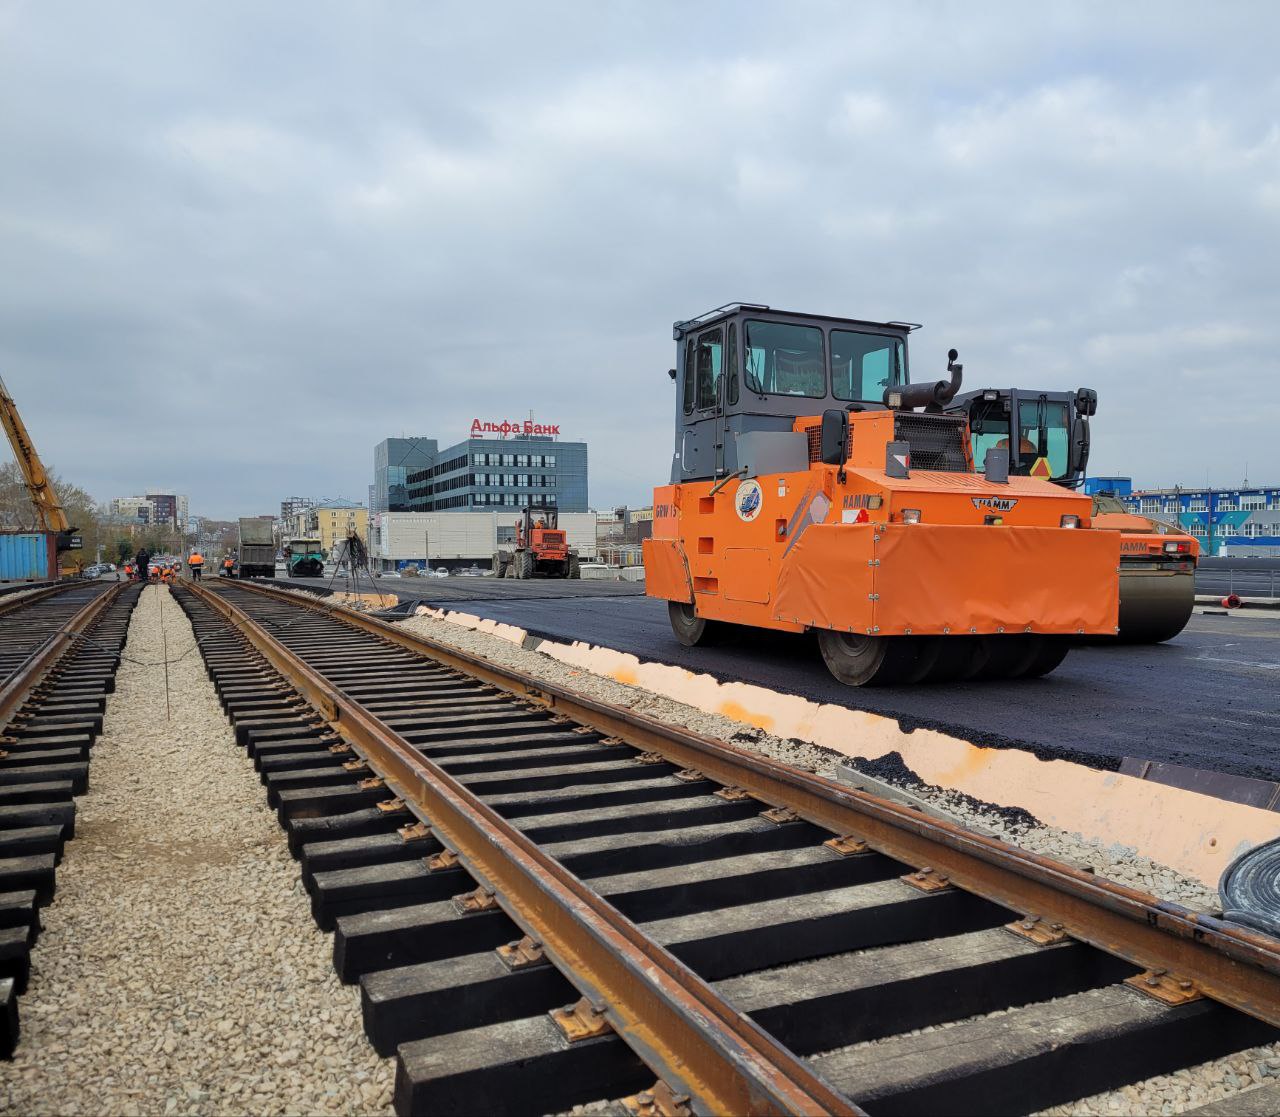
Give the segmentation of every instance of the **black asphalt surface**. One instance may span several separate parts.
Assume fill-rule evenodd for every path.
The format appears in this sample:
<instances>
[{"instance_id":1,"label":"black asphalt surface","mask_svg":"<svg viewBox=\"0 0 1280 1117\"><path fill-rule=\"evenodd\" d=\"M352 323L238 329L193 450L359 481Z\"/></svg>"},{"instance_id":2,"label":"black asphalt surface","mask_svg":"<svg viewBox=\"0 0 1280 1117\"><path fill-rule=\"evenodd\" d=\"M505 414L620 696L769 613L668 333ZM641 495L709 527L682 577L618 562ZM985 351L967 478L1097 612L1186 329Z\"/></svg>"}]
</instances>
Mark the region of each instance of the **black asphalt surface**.
<instances>
[{"instance_id":1,"label":"black asphalt surface","mask_svg":"<svg viewBox=\"0 0 1280 1117\"><path fill-rule=\"evenodd\" d=\"M357 583L351 583L344 579L275 579L278 584L317 589L344 591L354 588L361 593L375 592L396 595L400 601L414 600L443 605L451 605L474 601L555 600L567 598L603 598L644 596L644 584L613 581L546 579L527 580L453 576L446 578L395 578L379 577L371 581L362 575Z\"/></svg>"},{"instance_id":2,"label":"black asphalt surface","mask_svg":"<svg viewBox=\"0 0 1280 1117\"><path fill-rule=\"evenodd\" d=\"M1072 759L1102 769L1116 769L1125 755L1265 779L1280 779L1280 614L1197 615L1175 641L1153 646L1088 646L1074 649L1060 668L1045 679L855 690L838 683L828 674L812 637L738 630L723 647L686 649L671 636L664 602L638 596L512 597L469 600L466 611L561 640L583 640L710 674L722 680L741 680L825 702L892 716L907 730L918 726L938 728L978 744L1028 748L1042 756ZM432 602L446 607L459 602L434 595Z\"/></svg>"}]
</instances>

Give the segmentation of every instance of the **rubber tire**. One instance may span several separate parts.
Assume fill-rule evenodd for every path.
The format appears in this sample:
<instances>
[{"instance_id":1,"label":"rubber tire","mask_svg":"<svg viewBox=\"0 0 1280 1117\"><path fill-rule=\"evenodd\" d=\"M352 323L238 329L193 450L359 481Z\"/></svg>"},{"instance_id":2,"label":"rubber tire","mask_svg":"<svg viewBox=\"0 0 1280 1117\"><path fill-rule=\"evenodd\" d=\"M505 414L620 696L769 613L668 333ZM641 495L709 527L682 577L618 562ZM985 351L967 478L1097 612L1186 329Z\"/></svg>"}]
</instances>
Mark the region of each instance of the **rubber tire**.
<instances>
[{"instance_id":1,"label":"rubber tire","mask_svg":"<svg viewBox=\"0 0 1280 1117\"><path fill-rule=\"evenodd\" d=\"M1023 677L1031 667L1040 648L1039 638L1025 634L986 635L980 638L987 647L989 657L977 677L988 680L1015 679Z\"/></svg>"},{"instance_id":2,"label":"rubber tire","mask_svg":"<svg viewBox=\"0 0 1280 1117\"><path fill-rule=\"evenodd\" d=\"M935 666L942 652L942 637L935 636L931 637L906 637L912 646L910 650L912 658L911 664L903 669L902 683L912 685L927 681L931 678Z\"/></svg>"},{"instance_id":3,"label":"rubber tire","mask_svg":"<svg viewBox=\"0 0 1280 1117\"><path fill-rule=\"evenodd\" d=\"M523 550L516 553L514 560L516 568L515 578L523 579L533 578L534 560L532 552L527 550Z\"/></svg>"},{"instance_id":4,"label":"rubber tire","mask_svg":"<svg viewBox=\"0 0 1280 1117\"><path fill-rule=\"evenodd\" d=\"M682 645L688 647L708 646L717 642L722 630L719 623L697 616L694 605L669 600L668 605L669 619L673 633Z\"/></svg>"},{"instance_id":5,"label":"rubber tire","mask_svg":"<svg viewBox=\"0 0 1280 1117\"><path fill-rule=\"evenodd\" d=\"M929 683L940 683L972 680L986 665L988 653L986 646L977 637L965 635L947 635L935 638L939 641L939 652L927 678Z\"/></svg>"},{"instance_id":6,"label":"rubber tire","mask_svg":"<svg viewBox=\"0 0 1280 1117\"><path fill-rule=\"evenodd\" d=\"M1072 643L1070 637L1058 636L1044 636L1039 638L1041 646L1022 678L1040 678L1054 671L1063 661L1071 649Z\"/></svg>"},{"instance_id":7,"label":"rubber tire","mask_svg":"<svg viewBox=\"0 0 1280 1117\"><path fill-rule=\"evenodd\" d=\"M923 639L911 637L884 637L818 630L819 646L825 663L836 680L851 686L883 686L906 682L923 676L928 670L927 657L922 656Z\"/></svg>"},{"instance_id":8,"label":"rubber tire","mask_svg":"<svg viewBox=\"0 0 1280 1117\"><path fill-rule=\"evenodd\" d=\"M568 565L568 572L567 577L570 579L581 579L580 565L580 561L579 557L575 555L570 557Z\"/></svg>"}]
</instances>

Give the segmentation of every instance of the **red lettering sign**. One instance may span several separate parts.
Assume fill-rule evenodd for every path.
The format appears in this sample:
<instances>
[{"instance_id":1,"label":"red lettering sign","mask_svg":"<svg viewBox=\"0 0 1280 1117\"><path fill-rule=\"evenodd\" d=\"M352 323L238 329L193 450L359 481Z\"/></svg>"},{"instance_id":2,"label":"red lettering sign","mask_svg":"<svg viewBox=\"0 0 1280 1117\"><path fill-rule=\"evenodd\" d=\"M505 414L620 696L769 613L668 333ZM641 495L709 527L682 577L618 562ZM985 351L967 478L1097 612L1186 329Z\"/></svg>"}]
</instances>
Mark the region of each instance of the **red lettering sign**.
<instances>
[{"instance_id":1,"label":"red lettering sign","mask_svg":"<svg viewBox=\"0 0 1280 1117\"><path fill-rule=\"evenodd\" d=\"M504 420L500 422L487 421L477 418L471 423L470 438L479 438L487 436L506 438L511 435L540 436L548 437L560 435L560 429L558 424L537 423L531 420Z\"/></svg>"}]
</instances>

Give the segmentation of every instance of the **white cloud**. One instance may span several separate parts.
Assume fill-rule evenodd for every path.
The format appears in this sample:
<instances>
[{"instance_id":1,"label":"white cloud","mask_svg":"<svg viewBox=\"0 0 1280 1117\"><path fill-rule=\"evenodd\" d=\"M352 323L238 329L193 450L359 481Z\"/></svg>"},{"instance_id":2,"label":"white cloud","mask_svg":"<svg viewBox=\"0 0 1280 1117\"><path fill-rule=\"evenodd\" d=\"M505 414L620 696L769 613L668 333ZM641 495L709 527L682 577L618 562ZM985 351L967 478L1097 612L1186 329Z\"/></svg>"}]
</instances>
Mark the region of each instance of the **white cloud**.
<instances>
[{"instance_id":1,"label":"white cloud","mask_svg":"<svg viewBox=\"0 0 1280 1117\"><path fill-rule=\"evenodd\" d=\"M1274 261L1280 253L1280 85L1272 56L1280 10L1263 7L948 5L491 5L467 10L230 1L212 7L88 8L71 24L47 4L6 9L0 51L0 255L0 362L12 388L57 378L59 399L22 392L46 456L104 497L144 484L153 458L211 514L267 509L287 491L362 493L376 440L408 427L448 440L494 400L517 414L531 407L592 441L592 497L601 505L640 500L666 473L671 447L670 322L736 297L831 313L925 321L912 346L917 375L940 374L946 347L960 346L971 382L1098 388L1097 468L1166 477L1227 468L1244 440L1259 446L1251 472L1280 479L1267 407L1234 412L1231 439L1206 435L1202 394L1218 380L1251 399L1272 398L1280 340ZM248 409L233 396L180 389L212 381L253 395ZM290 452L291 430L317 452Z\"/></svg>"}]
</instances>

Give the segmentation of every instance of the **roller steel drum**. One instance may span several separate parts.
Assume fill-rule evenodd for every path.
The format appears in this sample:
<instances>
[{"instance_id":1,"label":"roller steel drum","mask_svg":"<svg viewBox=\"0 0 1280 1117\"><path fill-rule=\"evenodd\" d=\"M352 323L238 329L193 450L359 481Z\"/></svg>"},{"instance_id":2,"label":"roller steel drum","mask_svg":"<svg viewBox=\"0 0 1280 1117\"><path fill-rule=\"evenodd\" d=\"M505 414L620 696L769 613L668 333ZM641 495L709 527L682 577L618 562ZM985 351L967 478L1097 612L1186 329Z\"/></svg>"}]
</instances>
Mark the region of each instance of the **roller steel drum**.
<instances>
[{"instance_id":1,"label":"roller steel drum","mask_svg":"<svg viewBox=\"0 0 1280 1117\"><path fill-rule=\"evenodd\" d=\"M1181 632L1192 616L1195 594L1194 573L1157 570L1122 570L1120 577L1119 640L1126 643L1151 643L1169 640Z\"/></svg>"}]
</instances>

